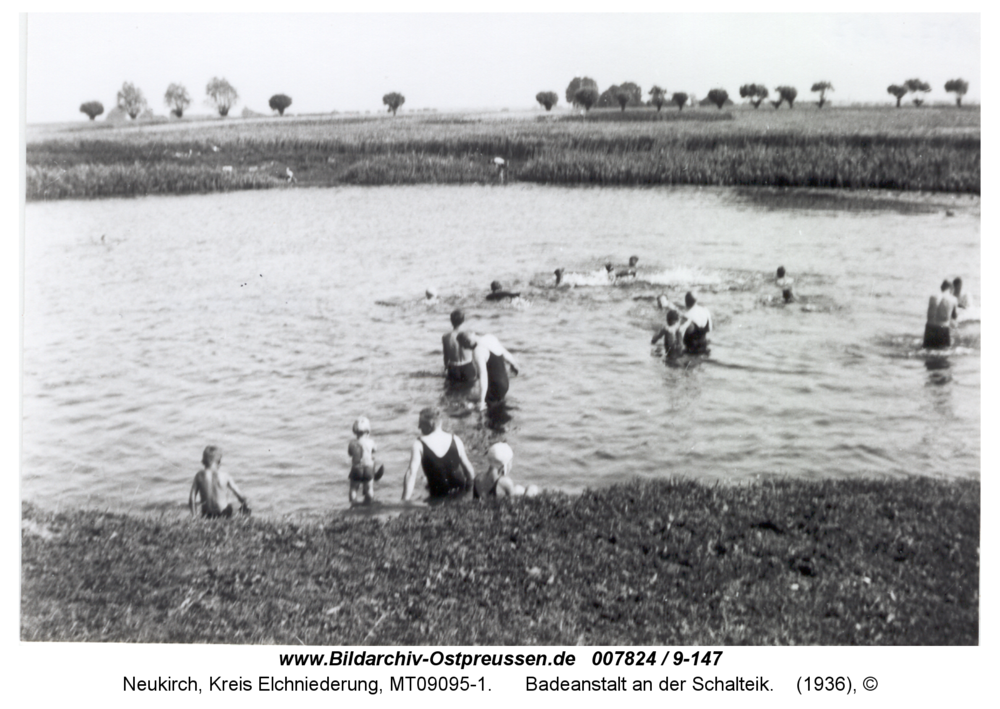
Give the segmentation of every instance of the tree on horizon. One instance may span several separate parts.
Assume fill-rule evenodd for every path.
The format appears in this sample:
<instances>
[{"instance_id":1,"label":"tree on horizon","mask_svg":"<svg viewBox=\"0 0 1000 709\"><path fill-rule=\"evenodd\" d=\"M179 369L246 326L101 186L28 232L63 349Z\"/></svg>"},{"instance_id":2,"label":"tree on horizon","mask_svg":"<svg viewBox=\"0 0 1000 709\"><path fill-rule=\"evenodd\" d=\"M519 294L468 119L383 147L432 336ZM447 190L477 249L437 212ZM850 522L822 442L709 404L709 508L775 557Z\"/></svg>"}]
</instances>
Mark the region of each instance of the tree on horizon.
<instances>
[{"instance_id":1,"label":"tree on horizon","mask_svg":"<svg viewBox=\"0 0 1000 709\"><path fill-rule=\"evenodd\" d=\"M104 114L104 107L102 103L98 101L91 101L81 104L79 111L88 116L92 122L98 115Z\"/></svg>"},{"instance_id":2,"label":"tree on horizon","mask_svg":"<svg viewBox=\"0 0 1000 709\"><path fill-rule=\"evenodd\" d=\"M811 92L819 92L818 107L821 109L826 102L825 95L826 91L833 91L835 90L832 84L826 81L821 81L813 84L811 88Z\"/></svg>"},{"instance_id":3,"label":"tree on horizon","mask_svg":"<svg viewBox=\"0 0 1000 709\"><path fill-rule=\"evenodd\" d=\"M679 111L682 111L684 106L687 102L689 97L687 93L681 92L674 92L671 97L671 101L678 106Z\"/></svg>"},{"instance_id":4,"label":"tree on horizon","mask_svg":"<svg viewBox=\"0 0 1000 709\"><path fill-rule=\"evenodd\" d=\"M124 82L122 87L117 94L117 106L130 116L133 121L146 107L147 103L142 91L129 82Z\"/></svg>"},{"instance_id":5,"label":"tree on horizon","mask_svg":"<svg viewBox=\"0 0 1000 709\"><path fill-rule=\"evenodd\" d=\"M547 91L543 91L536 94L536 101L544 107L546 111L550 111L552 107L556 105L558 101L558 96L555 92Z\"/></svg>"},{"instance_id":6,"label":"tree on horizon","mask_svg":"<svg viewBox=\"0 0 1000 709\"><path fill-rule=\"evenodd\" d=\"M165 93L164 100L166 106L172 110L170 112L178 118L182 118L184 111L192 102L190 97L185 87L179 84L171 83L168 87Z\"/></svg>"},{"instance_id":7,"label":"tree on horizon","mask_svg":"<svg viewBox=\"0 0 1000 709\"><path fill-rule=\"evenodd\" d=\"M283 116L284 112L292 103L292 98L284 94L275 94L269 100L269 107L273 110L278 111L279 116Z\"/></svg>"},{"instance_id":8,"label":"tree on horizon","mask_svg":"<svg viewBox=\"0 0 1000 709\"><path fill-rule=\"evenodd\" d=\"M233 106L239 98L236 89L224 78L213 77L206 86L206 93L209 104L213 106L218 112L221 117L226 117Z\"/></svg>"},{"instance_id":9,"label":"tree on horizon","mask_svg":"<svg viewBox=\"0 0 1000 709\"><path fill-rule=\"evenodd\" d=\"M567 103L574 106L578 105L576 102L576 93L582 88L591 87L599 94L597 82L588 77L575 77L567 87L565 95Z\"/></svg>"},{"instance_id":10,"label":"tree on horizon","mask_svg":"<svg viewBox=\"0 0 1000 709\"><path fill-rule=\"evenodd\" d=\"M960 78L947 81L944 86L946 92L955 93L956 95L956 106L961 107L962 97L967 93L969 86L968 82Z\"/></svg>"},{"instance_id":11,"label":"tree on horizon","mask_svg":"<svg viewBox=\"0 0 1000 709\"><path fill-rule=\"evenodd\" d=\"M382 99L384 105L388 106L387 110L395 116L398 110L405 102L405 97L401 94L397 92L390 92L392 93L385 94Z\"/></svg>"},{"instance_id":12,"label":"tree on horizon","mask_svg":"<svg viewBox=\"0 0 1000 709\"><path fill-rule=\"evenodd\" d=\"M740 87L740 97L749 99L750 104L756 109L759 109L760 104L767 98L769 93L767 87L762 84L745 84Z\"/></svg>"}]
</instances>

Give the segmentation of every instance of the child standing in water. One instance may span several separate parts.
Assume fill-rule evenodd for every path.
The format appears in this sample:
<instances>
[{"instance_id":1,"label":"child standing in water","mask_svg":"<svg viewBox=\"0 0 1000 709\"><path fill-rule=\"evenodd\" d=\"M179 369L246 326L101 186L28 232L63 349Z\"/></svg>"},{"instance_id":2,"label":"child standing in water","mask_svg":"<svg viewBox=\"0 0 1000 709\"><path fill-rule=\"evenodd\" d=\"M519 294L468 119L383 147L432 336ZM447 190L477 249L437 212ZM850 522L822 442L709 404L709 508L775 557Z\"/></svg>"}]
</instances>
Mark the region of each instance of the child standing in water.
<instances>
[{"instance_id":1,"label":"child standing in water","mask_svg":"<svg viewBox=\"0 0 1000 709\"><path fill-rule=\"evenodd\" d=\"M374 501L374 482L382 478L384 471L384 466L380 466L375 470L374 457L377 447L371 435L371 427L368 419L362 416L355 421L352 428L356 438L349 443L348 453L352 458L352 465L349 477L350 483L349 500L352 505L359 503L359 498L363 493L365 505Z\"/></svg>"},{"instance_id":2,"label":"child standing in water","mask_svg":"<svg viewBox=\"0 0 1000 709\"><path fill-rule=\"evenodd\" d=\"M679 354L683 348L680 331L680 315L677 310L672 309L667 311L666 320L666 326L662 328L651 340L651 344L656 344L662 337L664 340L664 348L667 356L675 356Z\"/></svg>"}]
</instances>

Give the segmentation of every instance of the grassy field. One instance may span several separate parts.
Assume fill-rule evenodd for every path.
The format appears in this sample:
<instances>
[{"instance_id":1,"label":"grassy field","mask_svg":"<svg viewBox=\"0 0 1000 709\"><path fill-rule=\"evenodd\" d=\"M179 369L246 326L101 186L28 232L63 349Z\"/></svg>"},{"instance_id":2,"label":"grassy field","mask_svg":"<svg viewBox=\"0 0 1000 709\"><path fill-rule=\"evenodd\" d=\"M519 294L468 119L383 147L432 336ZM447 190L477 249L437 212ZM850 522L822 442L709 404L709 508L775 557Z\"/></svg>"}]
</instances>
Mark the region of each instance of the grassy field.
<instances>
[{"instance_id":1,"label":"grassy field","mask_svg":"<svg viewBox=\"0 0 1000 709\"><path fill-rule=\"evenodd\" d=\"M705 108L656 112L652 109L592 111L587 117L569 112L558 114L431 114L206 120L126 125L95 124L30 128L27 146L27 198L31 200L152 194L171 194L287 186L286 167L295 172L295 186L496 183L493 157L503 157L509 164L508 181L566 185L651 185L678 184L881 189L979 194L981 177L980 112L978 108L817 107L805 104L796 109Z\"/></svg>"},{"instance_id":2,"label":"grassy field","mask_svg":"<svg viewBox=\"0 0 1000 709\"><path fill-rule=\"evenodd\" d=\"M430 644L621 645L969 645L978 643L980 482L917 480L767 480L735 485L707 485L688 480L638 481L572 497L557 495L492 503L468 502L381 518L346 515L319 520L257 519L214 521L126 516L95 511L47 512L26 504L22 509L21 640L33 641L195 642L330 645Z\"/></svg>"}]
</instances>

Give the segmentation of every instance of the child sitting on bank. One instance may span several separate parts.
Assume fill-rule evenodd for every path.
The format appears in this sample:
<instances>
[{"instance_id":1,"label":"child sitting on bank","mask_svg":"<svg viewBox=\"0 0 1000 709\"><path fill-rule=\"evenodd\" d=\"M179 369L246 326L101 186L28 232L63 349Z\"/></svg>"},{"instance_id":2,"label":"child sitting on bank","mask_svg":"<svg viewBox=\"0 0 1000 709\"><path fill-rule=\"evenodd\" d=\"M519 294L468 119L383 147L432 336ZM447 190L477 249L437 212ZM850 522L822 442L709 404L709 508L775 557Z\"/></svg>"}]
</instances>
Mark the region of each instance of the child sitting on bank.
<instances>
[{"instance_id":1,"label":"child sitting on bank","mask_svg":"<svg viewBox=\"0 0 1000 709\"><path fill-rule=\"evenodd\" d=\"M680 323L681 319L678 311L674 309L670 309L667 313L666 318L666 326L662 328L651 340L651 344L656 344L662 337L664 340L664 346L667 356L675 356L683 350L682 336L680 330Z\"/></svg>"},{"instance_id":2,"label":"child sitting on bank","mask_svg":"<svg viewBox=\"0 0 1000 709\"><path fill-rule=\"evenodd\" d=\"M352 465L349 477L350 483L349 500L352 505L359 503L359 497L363 494L365 504L369 504L374 501L374 482L382 478L384 471L384 466L375 467L374 457L377 447L371 435L371 427L370 422L366 417L362 416L355 421L351 429L357 438L349 443L348 452L352 459Z\"/></svg>"},{"instance_id":3,"label":"child sitting on bank","mask_svg":"<svg viewBox=\"0 0 1000 709\"><path fill-rule=\"evenodd\" d=\"M202 460L203 469L196 473L189 495L189 507L191 514L195 515L195 502L198 497L201 501L201 516L207 518L232 517L234 509L228 495L231 491L241 504L240 512L244 514L250 514L247 497L243 496L235 482L227 473L220 471L222 452L220 448L210 445L204 449Z\"/></svg>"},{"instance_id":4,"label":"child sitting on bank","mask_svg":"<svg viewBox=\"0 0 1000 709\"><path fill-rule=\"evenodd\" d=\"M512 466L513 452L510 446L506 443L500 442L492 445L488 451L487 456L489 466L487 472L483 475L477 476L474 481L474 498L495 497L533 496L538 494L539 490L536 485L530 485L526 488L513 482L509 475Z\"/></svg>"}]
</instances>

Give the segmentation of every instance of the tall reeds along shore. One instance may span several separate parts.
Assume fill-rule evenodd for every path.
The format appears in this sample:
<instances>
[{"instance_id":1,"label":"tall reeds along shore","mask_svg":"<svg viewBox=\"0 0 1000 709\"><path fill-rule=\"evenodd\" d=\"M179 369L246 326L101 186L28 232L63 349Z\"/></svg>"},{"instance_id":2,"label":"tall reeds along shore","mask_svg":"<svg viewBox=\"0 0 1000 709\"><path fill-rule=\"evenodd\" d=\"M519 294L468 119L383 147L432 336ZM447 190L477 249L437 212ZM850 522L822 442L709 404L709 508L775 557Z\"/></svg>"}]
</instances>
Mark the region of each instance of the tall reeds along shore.
<instances>
[{"instance_id":1,"label":"tall reeds along shore","mask_svg":"<svg viewBox=\"0 0 1000 709\"><path fill-rule=\"evenodd\" d=\"M332 514L322 519L191 520L181 513L152 517L97 511L47 511L27 503L22 506L21 640L28 641L189 642L286 644L527 645L973 645L978 643L980 494L979 480L893 479L806 480L781 478L729 484L704 484L690 480L636 481L571 497L555 493L516 501L469 502L381 517Z\"/></svg>"},{"instance_id":2,"label":"tall reeds along shore","mask_svg":"<svg viewBox=\"0 0 1000 709\"><path fill-rule=\"evenodd\" d=\"M204 121L168 126L153 125L35 132L27 144L27 200L150 194L177 194L288 186L498 183L493 157L503 157L508 164L507 184L521 182L561 185L724 185L919 191L979 194L981 178L979 111L929 109L925 111L872 108L814 111L695 111L660 113L647 109L509 121L436 117L350 119L331 117L288 122ZM296 182L285 179L289 167Z\"/></svg>"}]
</instances>

